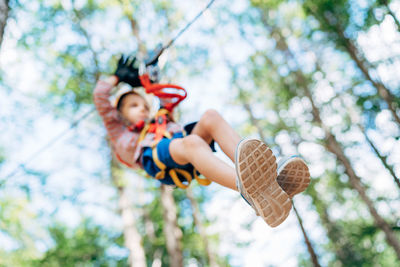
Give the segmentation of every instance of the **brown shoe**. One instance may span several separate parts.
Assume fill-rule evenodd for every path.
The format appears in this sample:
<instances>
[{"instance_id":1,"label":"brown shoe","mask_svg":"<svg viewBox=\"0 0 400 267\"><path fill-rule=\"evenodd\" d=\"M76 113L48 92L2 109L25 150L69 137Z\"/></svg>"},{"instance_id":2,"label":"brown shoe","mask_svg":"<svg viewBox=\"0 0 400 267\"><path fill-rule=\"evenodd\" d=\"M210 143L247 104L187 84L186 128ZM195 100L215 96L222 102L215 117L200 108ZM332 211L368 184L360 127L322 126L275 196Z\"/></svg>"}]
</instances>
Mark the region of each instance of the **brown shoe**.
<instances>
[{"instance_id":1,"label":"brown shoe","mask_svg":"<svg viewBox=\"0 0 400 267\"><path fill-rule=\"evenodd\" d=\"M308 186L310 182L310 175L308 167L304 161L298 156L293 156L288 158L285 158L279 161L278 166L278 173L277 182L282 188L289 196L291 199L296 194L303 192Z\"/></svg>"},{"instance_id":2,"label":"brown shoe","mask_svg":"<svg viewBox=\"0 0 400 267\"><path fill-rule=\"evenodd\" d=\"M276 181L277 175L277 168L276 159L269 147L259 140L253 139L243 139L238 145L235 156L235 161L237 176L237 186L240 193L245 199L254 209L257 215L261 216L271 227L275 227L281 224L288 216L292 205L289 197L282 189Z\"/></svg>"}]
</instances>

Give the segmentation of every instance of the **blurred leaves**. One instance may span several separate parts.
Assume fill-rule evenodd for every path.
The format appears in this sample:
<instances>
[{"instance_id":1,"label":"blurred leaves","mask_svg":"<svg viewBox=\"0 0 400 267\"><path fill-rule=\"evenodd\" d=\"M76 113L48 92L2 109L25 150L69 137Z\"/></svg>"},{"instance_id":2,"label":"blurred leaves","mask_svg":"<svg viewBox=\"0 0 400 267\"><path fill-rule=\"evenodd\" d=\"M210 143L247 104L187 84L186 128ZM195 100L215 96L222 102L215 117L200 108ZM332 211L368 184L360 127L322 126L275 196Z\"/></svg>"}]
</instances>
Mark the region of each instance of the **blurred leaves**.
<instances>
[{"instance_id":1,"label":"blurred leaves","mask_svg":"<svg viewBox=\"0 0 400 267\"><path fill-rule=\"evenodd\" d=\"M354 129L356 122L376 131L389 160L396 161L391 155L397 146L395 135L377 124L377 119L382 117L387 105L357 68L345 49L350 39L355 45L358 57L368 54L357 41L359 36L379 27L390 14L393 1L335 1L321 0L311 1L253 0L243 9L228 5L216 6L210 13L215 16L213 24L195 29L196 38L176 43L164 72L167 78L183 77L197 81L199 77L210 77L216 72L222 85L228 75L229 98L235 94L234 107L248 105L257 125L248 121L239 122L246 137L261 131L269 143L276 147L280 154L301 154L309 162L312 171L318 174L302 197L305 203L309 201L309 208L302 208L305 221L318 217L315 228L325 236L313 241L327 266L394 266L396 257L355 191L349 188L349 179L343 166L323 146L327 141L325 129L335 134L365 183L372 200L384 210L399 203L397 198L387 196L372 186L375 178L385 179L383 167L375 163L374 155L368 150L360 132ZM46 88L40 100L51 105L55 114L67 118L92 103L92 89L102 73L111 73L115 64L115 54L138 51L139 41L151 46L166 40L190 18L180 2L160 0L146 1L106 0L68 1L21 1L9 1L18 31L11 33L24 51L34 54L37 61L45 65L45 71L41 74ZM90 221L84 221L75 227L65 225L51 219L46 212L40 220L30 207L31 202L38 190L36 183L27 183L17 189L22 192L10 196L0 195L0 238L4 237L11 248L0 250L0 266L127 266L127 252L123 247L123 236ZM138 229L141 234L149 266L157 253L161 256L163 266L169 266L163 230L164 224L158 182L147 181L145 190L151 197L143 204L135 204L140 212ZM207 262L201 238L194 224L190 204L182 190L175 190L174 197L178 204L179 224L183 232L183 249L186 262L194 258L198 266L206 266ZM377 70L383 66L396 69L396 54L394 49L387 60L378 57L374 62L365 61L371 73L378 77ZM235 55L226 62L216 54L216 43L245 56L244 60ZM211 195L206 189L196 188L195 195L203 214ZM308 89L327 126L323 128L315 122L313 111L305 89ZM51 174L25 168L26 178L37 176L42 180L51 178ZM396 213L384 212L384 216L399 238L399 227L392 223ZM107 176L109 166L104 166L96 172L96 184ZM299 266L309 266L309 258L299 250ZM388 89L397 97L393 100L398 108L400 103L398 88L394 85ZM251 241L231 245L245 250L252 246ZM222 266L229 266L230 255L217 259ZM218 234L207 237L217 248L220 241ZM0 163L2 167L8 154L0 150ZM140 36L133 36L132 21L140 30ZM204 226L212 226L215 218L204 218ZM107 208L117 206L114 194ZM116 186L129 186L129 181L123 180ZM92 189L84 187L77 198ZM50 227L36 224L45 220ZM154 230L154 237L148 231L149 224ZM347 111L353 107L356 117ZM94 133L100 129L89 125ZM203 84L208 86L211 80L206 80ZM227 114L232 106L225 106ZM369 173L373 166L376 173ZM398 76L390 79L398 82ZM110 153L105 148L102 154Z\"/></svg>"},{"instance_id":2,"label":"blurred leaves","mask_svg":"<svg viewBox=\"0 0 400 267\"><path fill-rule=\"evenodd\" d=\"M68 227L61 224L55 224L50 227L49 232L54 244L52 248L48 249L41 259L32 262L32 266L94 266L128 266L127 261L127 255L123 256L117 255L110 255L110 250L122 249L122 243L119 236L112 236L99 226L95 225L88 220L86 220L75 228Z\"/></svg>"}]
</instances>

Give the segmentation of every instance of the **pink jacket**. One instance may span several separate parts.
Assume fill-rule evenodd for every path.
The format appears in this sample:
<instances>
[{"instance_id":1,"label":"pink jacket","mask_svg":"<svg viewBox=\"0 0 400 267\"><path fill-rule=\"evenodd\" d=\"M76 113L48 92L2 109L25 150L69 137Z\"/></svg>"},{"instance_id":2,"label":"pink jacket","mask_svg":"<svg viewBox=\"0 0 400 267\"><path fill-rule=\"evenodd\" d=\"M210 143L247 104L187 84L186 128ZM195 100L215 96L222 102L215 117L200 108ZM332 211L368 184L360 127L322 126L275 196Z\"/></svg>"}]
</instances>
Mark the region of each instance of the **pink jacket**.
<instances>
[{"instance_id":1,"label":"pink jacket","mask_svg":"<svg viewBox=\"0 0 400 267\"><path fill-rule=\"evenodd\" d=\"M112 85L104 81L98 81L94 90L94 102L97 110L103 121L111 141L113 150L123 162L127 163L133 168L142 168L141 157L144 147L150 147L154 140L154 133L149 133L145 136L144 140L138 143L138 139L140 134L139 130L130 131L122 121L119 112L110 103L109 99L111 91L113 87ZM183 131L182 127L178 124L174 122L168 122L167 126L167 130L172 134Z\"/></svg>"}]
</instances>

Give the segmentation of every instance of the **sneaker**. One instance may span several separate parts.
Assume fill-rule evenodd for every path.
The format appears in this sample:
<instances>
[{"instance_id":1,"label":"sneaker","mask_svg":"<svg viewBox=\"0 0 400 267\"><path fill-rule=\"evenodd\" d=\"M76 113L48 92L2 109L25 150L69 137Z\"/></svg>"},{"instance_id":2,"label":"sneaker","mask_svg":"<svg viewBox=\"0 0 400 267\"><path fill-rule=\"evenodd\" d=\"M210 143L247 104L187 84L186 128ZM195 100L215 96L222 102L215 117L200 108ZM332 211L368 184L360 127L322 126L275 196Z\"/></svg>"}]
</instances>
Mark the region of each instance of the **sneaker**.
<instances>
[{"instance_id":1,"label":"sneaker","mask_svg":"<svg viewBox=\"0 0 400 267\"><path fill-rule=\"evenodd\" d=\"M278 171L277 182L282 188L289 196L291 199L296 194L303 192L308 186L310 182L310 175L308 167L304 161L298 156L290 156L292 157L285 158L279 161L278 166Z\"/></svg>"},{"instance_id":2,"label":"sneaker","mask_svg":"<svg viewBox=\"0 0 400 267\"><path fill-rule=\"evenodd\" d=\"M277 168L276 159L269 147L259 140L253 139L243 139L238 145L235 155L235 163L237 175L237 187L243 198L253 207L256 212L257 216L261 216L270 227L275 227L281 224L288 216L292 206L290 198L282 189L276 181L277 175Z\"/></svg>"}]
</instances>

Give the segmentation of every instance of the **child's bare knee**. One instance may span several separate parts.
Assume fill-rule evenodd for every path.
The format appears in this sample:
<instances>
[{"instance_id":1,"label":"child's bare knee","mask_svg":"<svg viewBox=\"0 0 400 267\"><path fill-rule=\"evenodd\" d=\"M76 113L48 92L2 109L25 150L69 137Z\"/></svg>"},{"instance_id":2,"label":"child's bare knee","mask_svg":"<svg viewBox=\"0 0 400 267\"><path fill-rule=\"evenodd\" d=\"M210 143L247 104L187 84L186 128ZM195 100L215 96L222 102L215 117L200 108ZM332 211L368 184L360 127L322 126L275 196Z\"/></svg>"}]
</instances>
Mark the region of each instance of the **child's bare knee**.
<instances>
[{"instance_id":1,"label":"child's bare knee","mask_svg":"<svg viewBox=\"0 0 400 267\"><path fill-rule=\"evenodd\" d=\"M212 129L217 122L222 118L221 116L216 110L212 109L207 109L209 110L205 111L201 118L199 122L201 125L207 129Z\"/></svg>"},{"instance_id":2,"label":"child's bare knee","mask_svg":"<svg viewBox=\"0 0 400 267\"><path fill-rule=\"evenodd\" d=\"M203 145L206 144L204 140L199 136L195 134L191 134L183 138L182 140L185 147L185 148L189 149L198 147Z\"/></svg>"}]
</instances>

